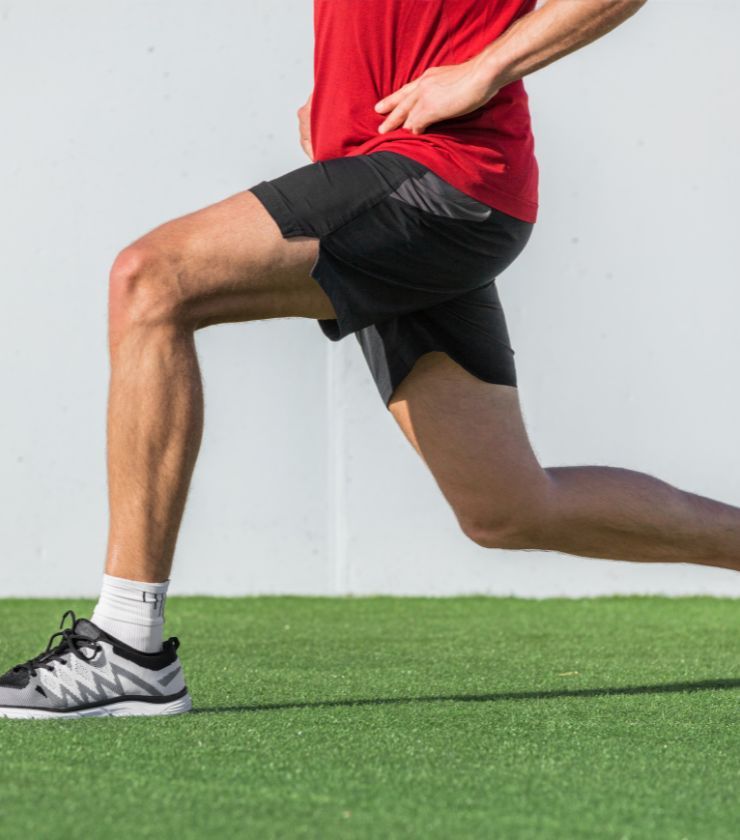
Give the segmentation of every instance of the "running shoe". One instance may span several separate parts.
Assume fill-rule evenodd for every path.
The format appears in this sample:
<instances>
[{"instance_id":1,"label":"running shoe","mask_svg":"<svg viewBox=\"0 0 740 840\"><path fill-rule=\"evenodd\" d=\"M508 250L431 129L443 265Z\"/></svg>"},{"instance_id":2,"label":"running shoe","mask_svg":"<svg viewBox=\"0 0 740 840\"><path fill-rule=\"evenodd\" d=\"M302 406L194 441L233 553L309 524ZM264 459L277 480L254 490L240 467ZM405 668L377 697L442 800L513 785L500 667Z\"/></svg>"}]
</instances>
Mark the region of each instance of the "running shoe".
<instances>
[{"instance_id":1,"label":"running shoe","mask_svg":"<svg viewBox=\"0 0 740 840\"><path fill-rule=\"evenodd\" d=\"M189 711L192 706L177 653L179 642L177 638L169 638L158 653L142 653L112 637L86 619L78 619L71 610L63 615L59 631L51 637L45 651L27 662L15 667L0 677L0 718L43 719L73 719L86 717L171 715ZM72 625L64 627L68 617Z\"/></svg>"}]
</instances>

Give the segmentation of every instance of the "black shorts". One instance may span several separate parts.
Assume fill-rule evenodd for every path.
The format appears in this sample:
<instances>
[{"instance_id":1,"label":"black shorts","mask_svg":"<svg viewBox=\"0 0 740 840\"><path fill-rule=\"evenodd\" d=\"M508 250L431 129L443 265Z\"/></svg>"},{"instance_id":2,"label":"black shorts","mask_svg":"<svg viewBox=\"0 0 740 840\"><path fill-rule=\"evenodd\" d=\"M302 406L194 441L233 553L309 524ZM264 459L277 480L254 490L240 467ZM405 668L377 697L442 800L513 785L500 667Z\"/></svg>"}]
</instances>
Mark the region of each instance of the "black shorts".
<instances>
[{"instance_id":1,"label":"black shorts","mask_svg":"<svg viewBox=\"0 0 740 840\"><path fill-rule=\"evenodd\" d=\"M309 164L272 180L261 182L250 188L277 223L284 237L306 236L319 238L319 252L311 273L332 302L337 318L318 322L325 335L335 341L355 332L384 403L423 353L442 350L473 375L486 382L516 386L516 372L506 324L494 279L521 253L534 226L479 202L448 184L417 161L393 152L384 151Z\"/></svg>"}]
</instances>

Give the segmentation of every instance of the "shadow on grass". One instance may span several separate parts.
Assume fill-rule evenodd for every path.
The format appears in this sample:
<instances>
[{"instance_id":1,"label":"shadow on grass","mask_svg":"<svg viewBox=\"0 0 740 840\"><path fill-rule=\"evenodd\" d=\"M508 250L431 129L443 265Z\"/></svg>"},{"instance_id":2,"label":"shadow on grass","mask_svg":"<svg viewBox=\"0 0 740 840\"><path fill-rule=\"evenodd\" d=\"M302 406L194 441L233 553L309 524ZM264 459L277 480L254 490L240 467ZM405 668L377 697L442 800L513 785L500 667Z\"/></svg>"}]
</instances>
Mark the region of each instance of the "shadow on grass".
<instances>
[{"instance_id":1,"label":"shadow on grass","mask_svg":"<svg viewBox=\"0 0 740 840\"><path fill-rule=\"evenodd\" d=\"M484 703L502 701L533 700L546 700L572 697L577 698L673 693L687 693L712 690L724 690L740 688L740 679L717 679L703 681L616 687L490 693L486 694L459 694L406 697L343 699L256 704L205 707L194 709L193 714L240 712L256 712L280 710L311 709L412 704L416 703L461 702Z\"/></svg>"}]
</instances>

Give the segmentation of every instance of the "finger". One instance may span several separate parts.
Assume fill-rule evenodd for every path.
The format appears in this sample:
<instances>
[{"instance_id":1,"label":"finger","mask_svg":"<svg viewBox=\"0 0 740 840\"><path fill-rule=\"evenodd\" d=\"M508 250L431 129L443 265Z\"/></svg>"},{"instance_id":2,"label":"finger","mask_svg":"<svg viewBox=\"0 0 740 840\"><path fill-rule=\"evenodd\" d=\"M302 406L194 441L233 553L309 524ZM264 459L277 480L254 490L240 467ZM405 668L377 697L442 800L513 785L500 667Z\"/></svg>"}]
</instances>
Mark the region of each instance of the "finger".
<instances>
[{"instance_id":1,"label":"finger","mask_svg":"<svg viewBox=\"0 0 740 840\"><path fill-rule=\"evenodd\" d=\"M378 131L380 133L386 133L395 129L402 125L406 119L410 110L410 106L407 102L402 102L395 108L383 123L379 126Z\"/></svg>"},{"instance_id":2,"label":"finger","mask_svg":"<svg viewBox=\"0 0 740 840\"><path fill-rule=\"evenodd\" d=\"M410 109L401 127L407 129L414 134L423 134L426 129L434 122L438 119L423 107L417 100L413 108Z\"/></svg>"},{"instance_id":3,"label":"finger","mask_svg":"<svg viewBox=\"0 0 740 840\"><path fill-rule=\"evenodd\" d=\"M407 98L398 104L379 127L379 133L385 133L393 130L401 126L408 117L416 101Z\"/></svg>"},{"instance_id":4,"label":"finger","mask_svg":"<svg viewBox=\"0 0 740 840\"><path fill-rule=\"evenodd\" d=\"M409 112L401 127L410 131L415 134L421 134L434 120L427 114L418 107L413 107Z\"/></svg>"},{"instance_id":5,"label":"finger","mask_svg":"<svg viewBox=\"0 0 740 840\"><path fill-rule=\"evenodd\" d=\"M406 94L414 90L418 82L414 81L406 84L388 96L376 103L374 107L377 113L387 113L397 106Z\"/></svg>"}]
</instances>

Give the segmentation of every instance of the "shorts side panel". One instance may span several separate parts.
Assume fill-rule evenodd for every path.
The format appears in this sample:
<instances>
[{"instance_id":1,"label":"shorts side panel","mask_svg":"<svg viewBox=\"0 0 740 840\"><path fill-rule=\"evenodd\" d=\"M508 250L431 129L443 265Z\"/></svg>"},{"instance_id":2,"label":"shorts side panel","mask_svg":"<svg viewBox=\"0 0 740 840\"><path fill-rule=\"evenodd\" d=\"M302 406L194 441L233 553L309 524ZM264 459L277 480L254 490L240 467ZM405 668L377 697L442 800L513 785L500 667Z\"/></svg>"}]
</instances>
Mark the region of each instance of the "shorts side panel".
<instances>
[{"instance_id":1,"label":"shorts side panel","mask_svg":"<svg viewBox=\"0 0 740 840\"><path fill-rule=\"evenodd\" d=\"M357 332L356 336L383 402L388 405L394 392L422 355L434 351L444 352L467 371L484 382L517 387L517 381L514 354L510 341L505 317L495 282L491 281L487 286L470 292L438 306L419 312L371 325Z\"/></svg>"}]
</instances>

